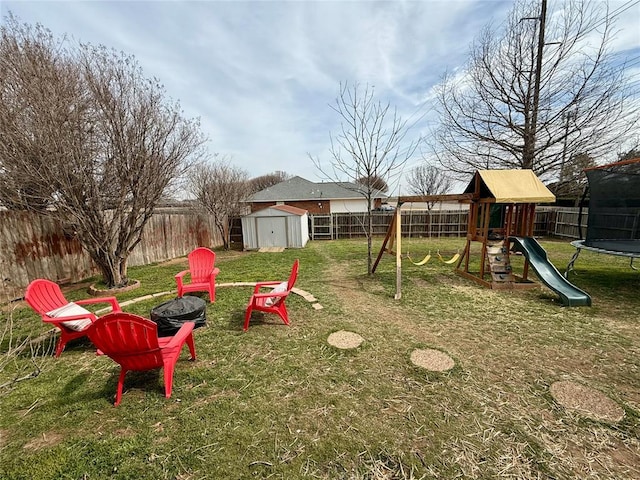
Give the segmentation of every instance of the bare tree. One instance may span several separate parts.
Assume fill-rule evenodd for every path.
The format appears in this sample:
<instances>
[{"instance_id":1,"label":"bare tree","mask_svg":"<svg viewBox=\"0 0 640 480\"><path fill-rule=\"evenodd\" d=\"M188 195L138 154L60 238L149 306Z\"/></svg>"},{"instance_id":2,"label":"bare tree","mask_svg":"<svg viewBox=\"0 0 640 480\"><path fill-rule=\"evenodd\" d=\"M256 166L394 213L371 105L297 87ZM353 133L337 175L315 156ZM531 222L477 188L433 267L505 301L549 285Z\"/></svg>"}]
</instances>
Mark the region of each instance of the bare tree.
<instances>
[{"instance_id":1,"label":"bare tree","mask_svg":"<svg viewBox=\"0 0 640 480\"><path fill-rule=\"evenodd\" d=\"M41 326L37 324L31 324L31 327L18 320L19 316L13 314L19 307L17 302L11 302L15 297L11 295L4 295L3 283L5 279L0 278L0 302L3 306L0 310L0 343L3 347L0 353L0 398L12 391L19 382L37 377L41 373L47 370L51 364L52 358L52 353L55 349L55 342L51 332L54 328L43 334ZM16 360L30 358L30 362Z\"/></svg>"},{"instance_id":2,"label":"bare tree","mask_svg":"<svg viewBox=\"0 0 640 480\"><path fill-rule=\"evenodd\" d=\"M0 140L0 202L4 207L18 209L27 208L38 211L45 211L49 206L55 192L55 184L44 180L57 166L41 160L43 156L58 158L66 154L64 145L72 142L73 135L70 128L55 128L56 123L65 127L76 123L88 106L78 101L82 97L80 81L77 70L65 55L63 42L56 41L48 31L39 26L34 29L21 25L11 15L0 29Z\"/></svg>"},{"instance_id":3,"label":"bare tree","mask_svg":"<svg viewBox=\"0 0 640 480\"><path fill-rule=\"evenodd\" d=\"M50 32L40 26L21 25L11 16L1 28L0 51L0 93L3 107L0 111L0 202L6 205L34 210L56 217L75 233L82 245L102 272L105 282L109 287L127 285L127 259L140 240L145 226L162 194L183 172L192 160L203 154L203 141L198 122L184 119L178 105L166 101L163 88L157 81L145 78L134 58L105 48L88 45L73 47L64 40L56 40Z\"/></svg>"},{"instance_id":4,"label":"bare tree","mask_svg":"<svg viewBox=\"0 0 640 480\"><path fill-rule=\"evenodd\" d=\"M245 203L251 194L249 187L248 173L240 168L230 164L230 158L223 157L212 163L202 163L195 168L189 181L189 189L199 207L203 209L212 216L215 224L223 239L224 249L230 249L231 224L234 218L242 214L245 207Z\"/></svg>"},{"instance_id":5,"label":"bare tree","mask_svg":"<svg viewBox=\"0 0 640 480\"><path fill-rule=\"evenodd\" d=\"M634 147L618 155L618 161L630 160L633 159L640 158L640 144L639 144Z\"/></svg>"},{"instance_id":6,"label":"bare tree","mask_svg":"<svg viewBox=\"0 0 640 480\"><path fill-rule=\"evenodd\" d=\"M407 176L407 180L411 193L422 196L446 194L452 186L452 180L438 168L434 166L425 163L414 167ZM432 209L436 202L435 201L426 202L428 211Z\"/></svg>"},{"instance_id":7,"label":"bare tree","mask_svg":"<svg viewBox=\"0 0 640 480\"><path fill-rule=\"evenodd\" d=\"M250 185L250 189L252 193L256 193L277 184L287 180L292 176L283 171L274 171L274 172L257 177L254 178L249 181Z\"/></svg>"},{"instance_id":8,"label":"bare tree","mask_svg":"<svg viewBox=\"0 0 640 480\"><path fill-rule=\"evenodd\" d=\"M472 46L468 66L461 74L446 76L436 92L441 123L434 136L432 146L441 163L452 171L467 175L476 169L497 168L529 168L544 177L562 176L564 162L583 152L595 157L612 150L638 123L638 109L629 102L632 93L625 75L625 64L614 60L610 51L611 41L615 34L614 18L603 3L580 0L565 0L558 11L546 14L546 1L517 0L504 28L499 30L490 25L483 31Z\"/></svg>"},{"instance_id":9,"label":"bare tree","mask_svg":"<svg viewBox=\"0 0 640 480\"><path fill-rule=\"evenodd\" d=\"M331 108L339 115L341 122L341 131L336 135L332 134L330 152L332 159L328 168L321 163L319 158L310 157L317 169L330 181L348 181L354 183L356 191L366 199L367 205L366 223L363 227L367 240L367 273L372 275L372 202L377 191L372 181L361 184L356 183L359 178L379 178L388 182L399 174L407 160L411 158L417 147L417 142L406 141L408 129L407 124L391 106L375 99L373 87L354 83L351 87L346 83L341 83L339 94Z\"/></svg>"},{"instance_id":10,"label":"bare tree","mask_svg":"<svg viewBox=\"0 0 640 480\"><path fill-rule=\"evenodd\" d=\"M574 204L578 204L579 200L582 195L587 184L587 177L583 170L596 166L595 159L587 154L578 154L572 156L566 164L561 181L555 182L548 184L549 188L559 200L573 200Z\"/></svg>"}]
</instances>

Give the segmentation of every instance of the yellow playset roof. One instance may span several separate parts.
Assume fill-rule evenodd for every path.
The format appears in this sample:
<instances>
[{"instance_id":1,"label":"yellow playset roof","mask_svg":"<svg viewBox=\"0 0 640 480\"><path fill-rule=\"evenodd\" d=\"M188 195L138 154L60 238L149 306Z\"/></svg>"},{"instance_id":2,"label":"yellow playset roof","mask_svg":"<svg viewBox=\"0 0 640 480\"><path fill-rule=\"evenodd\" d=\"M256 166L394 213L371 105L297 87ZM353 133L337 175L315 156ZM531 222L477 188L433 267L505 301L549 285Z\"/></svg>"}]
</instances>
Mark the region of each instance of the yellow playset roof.
<instances>
[{"instance_id":1,"label":"yellow playset roof","mask_svg":"<svg viewBox=\"0 0 640 480\"><path fill-rule=\"evenodd\" d=\"M477 194L482 198L488 198L495 199L495 203L555 203L555 196L539 179L532 170L519 169L515 170L477 170L473 179L464 192Z\"/></svg>"}]
</instances>

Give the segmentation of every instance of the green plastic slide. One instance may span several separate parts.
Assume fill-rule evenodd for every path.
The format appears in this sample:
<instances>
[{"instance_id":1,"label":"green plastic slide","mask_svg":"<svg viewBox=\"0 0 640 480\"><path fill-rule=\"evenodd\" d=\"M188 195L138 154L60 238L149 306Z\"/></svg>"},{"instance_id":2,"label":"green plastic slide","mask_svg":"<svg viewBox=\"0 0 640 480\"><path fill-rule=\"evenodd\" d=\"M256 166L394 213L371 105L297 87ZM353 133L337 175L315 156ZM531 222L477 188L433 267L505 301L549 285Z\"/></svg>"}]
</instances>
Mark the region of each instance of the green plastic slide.
<instances>
[{"instance_id":1,"label":"green plastic slide","mask_svg":"<svg viewBox=\"0 0 640 480\"><path fill-rule=\"evenodd\" d=\"M564 306L590 306L592 301L589 295L569 282L555 267L548 259L547 253L541 245L532 237L510 237L513 251L522 253L528 261L541 281L549 288L559 295Z\"/></svg>"}]
</instances>

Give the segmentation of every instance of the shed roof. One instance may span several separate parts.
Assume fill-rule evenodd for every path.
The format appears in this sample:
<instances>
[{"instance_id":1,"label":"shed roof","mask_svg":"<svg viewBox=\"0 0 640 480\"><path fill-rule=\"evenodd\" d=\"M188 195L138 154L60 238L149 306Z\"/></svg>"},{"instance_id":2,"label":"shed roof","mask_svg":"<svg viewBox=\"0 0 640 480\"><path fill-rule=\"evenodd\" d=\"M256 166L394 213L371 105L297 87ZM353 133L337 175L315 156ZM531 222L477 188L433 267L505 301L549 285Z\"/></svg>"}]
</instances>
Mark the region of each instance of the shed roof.
<instances>
[{"instance_id":1,"label":"shed roof","mask_svg":"<svg viewBox=\"0 0 640 480\"><path fill-rule=\"evenodd\" d=\"M283 216L292 215L301 217L309 212L307 210L292 206L288 205L273 205L266 208L258 210L249 214L245 215L245 217L258 217L279 216ZM284 213L286 215L281 215Z\"/></svg>"},{"instance_id":2,"label":"shed roof","mask_svg":"<svg viewBox=\"0 0 640 480\"><path fill-rule=\"evenodd\" d=\"M288 205L276 205L271 207L272 208L281 211L289 213L300 216L302 216L308 212L307 210L299 208L294 206Z\"/></svg>"},{"instance_id":3,"label":"shed roof","mask_svg":"<svg viewBox=\"0 0 640 480\"><path fill-rule=\"evenodd\" d=\"M358 185L348 182L325 182L315 183L298 176L296 176L255 193L250 201L257 202L290 201L351 199L354 198L360 199L364 197L358 190ZM386 195L380 191L374 191L374 198L386 198Z\"/></svg>"},{"instance_id":4,"label":"shed roof","mask_svg":"<svg viewBox=\"0 0 640 480\"><path fill-rule=\"evenodd\" d=\"M495 198L495 203L551 203L556 201L555 196L539 179L532 170L524 169L516 169L512 170L477 170L473 179L466 189L464 193L473 193L478 192L481 198Z\"/></svg>"}]
</instances>

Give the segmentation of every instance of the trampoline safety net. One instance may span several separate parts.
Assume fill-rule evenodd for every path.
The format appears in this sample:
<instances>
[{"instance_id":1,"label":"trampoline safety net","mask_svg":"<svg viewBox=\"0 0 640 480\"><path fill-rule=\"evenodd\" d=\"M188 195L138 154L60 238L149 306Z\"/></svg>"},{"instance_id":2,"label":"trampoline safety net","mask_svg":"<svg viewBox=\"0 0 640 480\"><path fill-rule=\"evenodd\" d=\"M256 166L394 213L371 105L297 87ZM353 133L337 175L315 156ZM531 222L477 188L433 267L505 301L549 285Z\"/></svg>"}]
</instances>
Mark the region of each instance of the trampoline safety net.
<instances>
[{"instance_id":1,"label":"trampoline safety net","mask_svg":"<svg viewBox=\"0 0 640 480\"><path fill-rule=\"evenodd\" d=\"M629 253L640 253L640 158L594 168L586 171L589 184L589 209L585 245L605 250Z\"/></svg>"}]
</instances>

